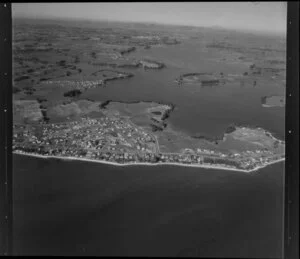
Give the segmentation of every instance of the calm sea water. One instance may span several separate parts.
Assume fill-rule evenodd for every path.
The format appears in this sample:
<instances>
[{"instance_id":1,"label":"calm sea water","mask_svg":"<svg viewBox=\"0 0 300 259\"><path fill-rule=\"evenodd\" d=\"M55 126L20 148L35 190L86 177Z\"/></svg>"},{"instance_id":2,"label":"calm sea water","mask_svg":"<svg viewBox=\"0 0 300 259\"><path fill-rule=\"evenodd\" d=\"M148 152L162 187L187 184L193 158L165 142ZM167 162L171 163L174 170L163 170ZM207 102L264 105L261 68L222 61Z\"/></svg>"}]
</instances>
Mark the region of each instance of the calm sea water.
<instances>
[{"instance_id":1,"label":"calm sea water","mask_svg":"<svg viewBox=\"0 0 300 259\"><path fill-rule=\"evenodd\" d=\"M283 189L284 163L275 164L250 175L232 171L164 166L155 167L145 166L137 166L122 168L102 164L74 161L48 160L14 155L14 254L73 255L158 256L191 256L280 258L282 253Z\"/></svg>"},{"instance_id":2,"label":"calm sea water","mask_svg":"<svg viewBox=\"0 0 300 259\"><path fill-rule=\"evenodd\" d=\"M134 77L128 80L116 81L110 82L106 88L98 88L92 89L84 93L83 97L89 98L100 101L109 99L126 101L137 100L147 100L154 101L171 102L176 105L176 109L171 115L169 121L176 128L190 134L201 133L208 136L212 136L221 135L231 123L240 123L248 125L257 125L275 133L279 137L284 139L285 112L284 108L278 108L278 107L267 109L261 106L261 97L268 95L278 95L285 94L285 87L279 81L268 81L258 80L256 88L251 85L242 85L238 83L232 84L228 84L218 87L210 87L202 88L198 85L186 85L179 87L174 81L181 74L195 72L212 72L228 74L237 74L249 71L249 65L220 63L212 60L215 57L220 59L215 51L205 52L200 42L195 42L191 41L179 45L157 48L135 52L129 57L139 58L146 57L165 62L167 68L159 70L145 70L141 69L127 70L135 73Z\"/></svg>"},{"instance_id":3,"label":"calm sea water","mask_svg":"<svg viewBox=\"0 0 300 259\"><path fill-rule=\"evenodd\" d=\"M279 163L265 168L251 175L238 172L166 166L153 167L141 166L122 168L94 163L39 159L14 155L14 254L71 255L158 256L251 257L280 258L282 251L283 191L284 163ZM192 134L200 133L212 136L222 134L228 125L234 122L258 125L279 135L284 138L284 108L262 108L260 102L262 95L284 94L284 87L271 83L258 82L257 87L241 85L228 85L212 88L201 88L195 85L179 87L173 82L181 73L198 72L219 72L236 74L246 72L249 67L235 64L229 65L211 61L211 57L216 54L203 52L199 43L191 42L166 48L154 48L131 54L137 57L151 57L165 62L168 68L156 71L131 70L136 76L128 80L111 82L108 87L95 89L86 92L83 96L96 100L146 100L172 102L177 106L169 121L174 127Z\"/></svg>"}]
</instances>

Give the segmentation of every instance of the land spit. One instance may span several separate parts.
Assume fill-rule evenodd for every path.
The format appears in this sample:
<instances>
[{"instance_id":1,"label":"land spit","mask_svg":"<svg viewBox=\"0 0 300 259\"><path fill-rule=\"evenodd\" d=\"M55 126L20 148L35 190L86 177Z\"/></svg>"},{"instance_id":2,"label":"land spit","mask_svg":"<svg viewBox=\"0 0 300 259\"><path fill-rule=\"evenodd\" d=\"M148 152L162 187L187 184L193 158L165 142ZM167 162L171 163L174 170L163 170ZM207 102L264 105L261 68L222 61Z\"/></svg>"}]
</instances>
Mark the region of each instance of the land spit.
<instances>
[{"instance_id":1,"label":"land spit","mask_svg":"<svg viewBox=\"0 0 300 259\"><path fill-rule=\"evenodd\" d=\"M270 162L261 166L256 167L253 169L246 170L222 166L209 165L197 164L187 164L181 163L163 162L153 163L141 162L137 162L121 163L102 160L91 159L78 157L70 157L46 155L42 155L33 153L28 153L20 151L13 151L14 154L22 155L41 158L46 159L58 159L70 161L76 160L81 161L92 162L112 165L117 166L134 166L132 165L141 166L155 166L170 165L188 167L192 167L210 169L227 170L232 171L236 171L246 173L250 173L266 167L266 166L274 164L280 162L285 161L285 157L278 160Z\"/></svg>"}]
</instances>

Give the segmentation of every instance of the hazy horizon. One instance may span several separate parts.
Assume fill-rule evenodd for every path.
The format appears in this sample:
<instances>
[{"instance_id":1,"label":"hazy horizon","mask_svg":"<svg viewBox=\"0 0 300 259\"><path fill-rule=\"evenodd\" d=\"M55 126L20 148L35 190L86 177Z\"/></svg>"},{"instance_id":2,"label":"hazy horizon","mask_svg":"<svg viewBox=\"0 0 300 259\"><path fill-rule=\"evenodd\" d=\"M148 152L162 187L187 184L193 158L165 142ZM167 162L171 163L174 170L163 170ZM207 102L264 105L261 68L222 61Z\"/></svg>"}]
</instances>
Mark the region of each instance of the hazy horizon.
<instances>
[{"instance_id":1,"label":"hazy horizon","mask_svg":"<svg viewBox=\"0 0 300 259\"><path fill-rule=\"evenodd\" d=\"M287 13L286 2L203 2L167 3L161 2L151 3L147 2L143 3L127 3L90 3L86 4L80 3L12 3L12 18L35 18L68 20L72 19L76 20L105 21L127 22L148 23L203 27L220 27L225 29L250 31L255 32L281 35L286 33L286 23Z\"/></svg>"}]
</instances>

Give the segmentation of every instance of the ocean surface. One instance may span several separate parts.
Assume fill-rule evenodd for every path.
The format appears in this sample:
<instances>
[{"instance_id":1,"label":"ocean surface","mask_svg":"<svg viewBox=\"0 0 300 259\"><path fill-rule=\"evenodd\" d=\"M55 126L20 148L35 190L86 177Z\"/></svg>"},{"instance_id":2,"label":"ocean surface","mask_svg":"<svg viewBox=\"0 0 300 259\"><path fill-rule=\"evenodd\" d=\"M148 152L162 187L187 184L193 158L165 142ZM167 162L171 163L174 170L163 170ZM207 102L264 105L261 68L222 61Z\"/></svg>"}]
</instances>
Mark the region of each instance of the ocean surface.
<instances>
[{"instance_id":1,"label":"ocean surface","mask_svg":"<svg viewBox=\"0 0 300 259\"><path fill-rule=\"evenodd\" d=\"M145 166L118 167L96 163L34 158L14 155L13 167L14 189L14 254L19 255L73 255L126 256L179 256L280 258L282 254L283 218L284 162L268 166L252 174L224 170L204 169L163 165L155 167ZM82 97L100 101L109 99L117 101L143 100L169 102L175 103L176 108L167 121L174 127L190 134L201 133L208 136L221 135L230 123L239 123L260 126L284 139L284 108L272 108L268 109L261 107L261 96L283 94L285 89L280 83L258 81L257 86L238 84L202 88L197 85L186 85L179 87L174 81L181 73L200 72L219 72L236 74L248 71L249 66L238 64L227 64L213 61L214 51L206 52L197 40L178 45L139 51L130 55L137 57L147 57L166 63L166 69L155 71L139 69L130 71L136 75L128 80L110 82L107 87L94 89L85 92Z\"/></svg>"},{"instance_id":2,"label":"ocean surface","mask_svg":"<svg viewBox=\"0 0 300 259\"><path fill-rule=\"evenodd\" d=\"M14 155L14 251L16 255L88 255L111 256L179 256L281 258L283 227L283 191L284 163L282 162L264 168L252 174L222 170L192 168L175 166L134 166L122 168L109 165L76 161L64 161L57 159L44 159Z\"/></svg>"}]
</instances>

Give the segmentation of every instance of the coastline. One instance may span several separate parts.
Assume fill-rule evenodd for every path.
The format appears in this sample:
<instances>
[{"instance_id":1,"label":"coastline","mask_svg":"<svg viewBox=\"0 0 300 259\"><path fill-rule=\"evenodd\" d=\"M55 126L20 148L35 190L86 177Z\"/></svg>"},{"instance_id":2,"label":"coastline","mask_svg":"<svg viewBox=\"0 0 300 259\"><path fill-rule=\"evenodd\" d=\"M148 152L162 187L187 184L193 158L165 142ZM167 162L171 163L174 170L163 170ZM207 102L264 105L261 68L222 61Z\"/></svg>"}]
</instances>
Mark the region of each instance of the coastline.
<instances>
[{"instance_id":1,"label":"coastline","mask_svg":"<svg viewBox=\"0 0 300 259\"><path fill-rule=\"evenodd\" d=\"M280 162L285 161L285 157L278 160L270 162L262 166L260 166L250 170L246 170L226 167L209 165L204 165L176 163L169 162L153 163L140 162L124 163L125 164L120 163L103 160L99 160L86 158L74 157L50 156L46 156L38 154L22 152L18 151L13 151L12 153L14 154L34 157L46 159L52 158L55 159L59 159L69 161L73 161L73 160L89 162L99 163L117 166L131 166L135 165L138 166L138 165L142 166L146 165L147 166L171 165L186 167L191 167L209 169L225 170L232 171L236 171L246 173L250 173L266 167L266 166Z\"/></svg>"},{"instance_id":2,"label":"coastline","mask_svg":"<svg viewBox=\"0 0 300 259\"><path fill-rule=\"evenodd\" d=\"M262 107L269 108L274 107L278 107L282 108L286 106L284 105L274 105L262 104Z\"/></svg>"}]
</instances>

